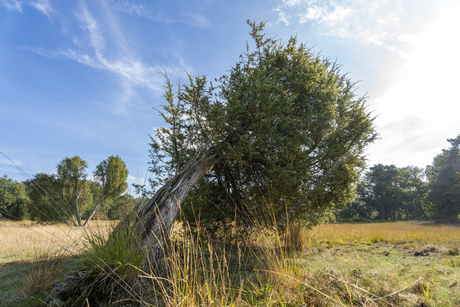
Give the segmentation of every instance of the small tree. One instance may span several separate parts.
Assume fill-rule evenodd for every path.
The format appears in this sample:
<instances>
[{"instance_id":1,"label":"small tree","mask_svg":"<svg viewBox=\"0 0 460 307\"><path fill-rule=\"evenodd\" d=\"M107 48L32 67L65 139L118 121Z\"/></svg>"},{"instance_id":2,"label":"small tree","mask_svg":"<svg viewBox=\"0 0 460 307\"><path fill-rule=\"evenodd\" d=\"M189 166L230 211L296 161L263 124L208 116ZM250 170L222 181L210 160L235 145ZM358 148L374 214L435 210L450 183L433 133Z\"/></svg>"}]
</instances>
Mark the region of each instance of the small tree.
<instances>
[{"instance_id":1,"label":"small tree","mask_svg":"<svg viewBox=\"0 0 460 307\"><path fill-rule=\"evenodd\" d=\"M62 189L63 197L71 210L69 210L71 219L75 226L76 225L81 226L82 213L85 206L89 204L92 197L89 187L86 180L87 176L86 170L87 166L87 162L78 156L73 156L75 157L63 159L57 166L57 175L60 181Z\"/></svg>"},{"instance_id":2,"label":"small tree","mask_svg":"<svg viewBox=\"0 0 460 307\"><path fill-rule=\"evenodd\" d=\"M119 156L110 156L105 160L100 163L97 167L93 175L95 181L100 185L101 189L100 195L96 204L91 213L85 222L84 226L88 225L89 222L105 200L121 195L127 189L127 185L126 180L128 175L128 171L124 162Z\"/></svg>"}]
</instances>

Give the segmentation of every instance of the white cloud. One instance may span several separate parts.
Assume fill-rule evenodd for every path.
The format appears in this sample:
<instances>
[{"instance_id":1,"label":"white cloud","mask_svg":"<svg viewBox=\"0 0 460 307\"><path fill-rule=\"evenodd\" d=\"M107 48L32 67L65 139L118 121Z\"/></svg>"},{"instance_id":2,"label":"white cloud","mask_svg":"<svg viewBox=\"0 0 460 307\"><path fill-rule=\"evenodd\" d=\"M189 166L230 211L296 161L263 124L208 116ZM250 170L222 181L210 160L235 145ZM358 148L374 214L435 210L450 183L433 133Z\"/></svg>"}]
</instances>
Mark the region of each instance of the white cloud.
<instances>
[{"instance_id":1,"label":"white cloud","mask_svg":"<svg viewBox=\"0 0 460 307\"><path fill-rule=\"evenodd\" d=\"M291 22L291 18L290 16L286 16L286 13L281 11L280 9L275 9L273 10L278 11L279 18L279 22L280 21L284 23L288 26L289 26Z\"/></svg>"},{"instance_id":2,"label":"white cloud","mask_svg":"<svg viewBox=\"0 0 460 307\"><path fill-rule=\"evenodd\" d=\"M15 0L0 0L1 2L8 10L13 11L15 10L18 11L22 13L22 5L19 1Z\"/></svg>"},{"instance_id":3,"label":"white cloud","mask_svg":"<svg viewBox=\"0 0 460 307\"><path fill-rule=\"evenodd\" d=\"M130 98L134 95L133 87L144 87L149 88L155 91L161 92L164 81L159 72L163 72L163 67L159 65L152 66L144 63L132 52L125 42L124 38L115 23L111 25L111 31L115 33L116 44L121 47L115 57L113 52L108 52L105 47L105 39L101 27L89 11L86 6L82 5L79 17L83 28L88 31L90 38L90 45L94 52L94 55L88 58L79 54L75 58L73 53L68 54L70 59L78 60L81 59L89 63L90 66L107 70L116 75L121 79L124 90L121 103L122 109L124 104L128 104ZM171 75L174 75L180 70L175 66L166 68ZM88 62L89 59L94 62Z\"/></svg>"},{"instance_id":4,"label":"white cloud","mask_svg":"<svg viewBox=\"0 0 460 307\"><path fill-rule=\"evenodd\" d=\"M49 0L38 0L34 2L29 3L31 4L30 5L40 11L44 14L49 18L51 17L51 15L54 11L51 7Z\"/></svg>"},{"instance_id":5,"label":"white cloud","mask_svg":"<svg viewBox=\"0 0 460 307\"><path fill-rule=\"evenodd\" d=\"M131 3L125 0L121 1L115 2L115 8L120 11L129 14L129 15L148 19L153 21L158 22L169 24L174 23L174 20L167 16L165 12L158 8L153 8L152 6L143 4Z\"/></svg>"},{"instance_id":6,"label":"white cloud","mask_svg":"<svg viewBox=\"0 0 460 307\"><path fill-rule=\"evenodd\" d=\"M22 13L22 9L23 5L30 5L44 14L49 18L50 18L52 13L54 13L54 11L51 6L49 0L37 0L29 2L14 0L0 0L0 3L4 5L8 10L15 11L13 10L18 11Z\"/></svg>"},{"instance_id":7,"label":"white cloud","mask_svg":"<svg viewBox=\"0 0 460 307\"><path fill-rule=\"evenodd\" d=\"M96 69L105 70L113 74L119 78L121 84L120 88L121 92L118 97L117 102L117 111L121 113L126 112L128 107L131 105L136 94L135 88L147 88L159 93L163 92L164 79L160 73L166 69L168 73L171 77L176 77L183 74L186 65L180 57L179 60L180 67L172 65L165 67L161 65L151 65L147 64L140 59L130 47L110 12L106 12L107 18L106 23L101 23L91 14L86 5L82 2L77 13L78 22L80 26L88 36L87 38L74 38L73 42L77 45L76 48L60 48L56 50L51 50L40 47L23 47L42 56L58 59L69 59Z\"/></svg>"},{"instance_id":8,"label":"white cloud","mask_svg":"<svg viewBox=\"0 0 460 307\"><path fill-rule=\"evenodd\" d=\"M89 55L77 50L67 49L63 49L61 48L57 50L48 50L41 47L31 47L27 46L23 48L45 57L59 59L70 59L89 66L100 69L105 68L100 63Z\"/></svg>"},{"instance_id":9,"label":"white cloud","mask_svg":"<svg viewBox=\"0 0 460 307\"><path fill-rule=\"evenodd\" d=\"M0 156L0 164L6 164L4 165L14 166L16 165L20 167L24 165L24 163L23 161L15 160L13 162L8 158L5 156ZM3 152L2 155L4 155Z\"/></svg>"},{"instance_id":10,"label":"white cloud","mask_svg":"<svg viewBox=\"0 0 460 307\"><path fill-rule=\"evenodd\" d=\"M285 0L276 9L280 22L285 22L286 16L290 16L292 24L309 23L309 29L319 35L342 38L340 45L354 47L353 53L365 57L356 61L365 75L372 78L368 83L373 87L368 100L369 108L379 115L376 121L377 129L382 139L369 147L369 157L372 163L395 164L399 166L415 165L425 167L441 149L449 146L445 139L454 137L460 133L458 90L458 79L455 74L460 70L460 45L455 31L460 28L460 3L456 0L446 0L417 2L409 0L349 0L345 1L333 0ZM359 50L372 50L376 53L365 54Z\"/></svg>"},{"instance_id":11,"label":"white cloud","mask_svg":"<svg viewBox=\"0 0 460 307\"><path fill-rule=\"evenodd\" d=\"M210 22L203 15L191 12L180 12L179 15L180 18L178 22L188 24L192 26L204 28L208 28L210 26Z\"/></svg>"},{"instance_id":12,"label":"white cloud","mask_svg":"<svg viewBox=\"0 0 460 307\"><path fill-rule=\"evenodd\" d=\"M129 15L148 19L156 22L168 24L178 23L182 23L197 27L207 28L210 26L210 22L206 18L205 16L189 11L181 11L178 17L175 18L167 15L161 8L157 8L150 5L134 3L130 2L126 0L122 0L115 3L115 8L120 11L129 14Z\"/></svg>"},{"instance_id":13,"label":"white cloud","mask_svg":"<svg viewBox=\"0 0 460 307\"><path fill-rule=\"evenodd\" d=\"M279 21L287 24L298 22L299 24L312 23L316 32L321 35L352 38L364 41L384 48L388 50L395 51L399 42L400 35L407 31L416 24L422 23L419 17L420 13L414 5L408 1L392 0L380 0L366 1L362 0L346 1L322 0L284 0L283 3L275 8L278 13Z\"/></svg>"}]
</instances>

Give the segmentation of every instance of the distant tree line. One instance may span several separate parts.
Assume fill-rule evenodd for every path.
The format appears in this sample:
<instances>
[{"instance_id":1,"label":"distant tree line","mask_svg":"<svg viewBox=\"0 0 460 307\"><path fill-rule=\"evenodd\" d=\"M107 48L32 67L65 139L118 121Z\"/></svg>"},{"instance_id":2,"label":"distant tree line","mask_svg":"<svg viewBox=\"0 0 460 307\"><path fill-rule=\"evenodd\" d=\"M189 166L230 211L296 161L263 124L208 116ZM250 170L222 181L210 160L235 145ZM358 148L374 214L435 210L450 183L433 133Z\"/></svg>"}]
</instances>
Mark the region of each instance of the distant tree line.
<instances>
[{"instance_id":1,"label":"distant tree line","mask_svg":"<svg viewBox=\"0 0 460 307\"><path fill-rule=\"evenodd\" d=\"M119 156L110 156L96 167L92 180L88 180L86 171L87 163L78 156L64 159L58 164L56 174L41 173L35 174L33 178L22 182L15 181L6 176L0 177L0 217L15 220L29 220L43 222L69 222L75 225L81 225L87 223L94 217L109 219L120 219L133 209L142 199L126 193L127 185L126 181L128 173L125 164ZM356 188L356 197L353 201L346 203L334 210L336 220L391 220L414 219L458 219L460 214L460 135L453 139L447 139L452 146L433 158L433 162L424 169L412 166L399 168L394 165L377 164L369 168ZM196 204L205 201L201 198L211 197L205 193L199 195L193 190L189 196Z\"/></svg>"},{"instance_id":2,"label":"distant tree line","mask_svg":"<svg viewBox=\"0 0 460 307\"><path fill-rule=\"evenodd\" d=\"M5 176L0 177L0 217L13 220L29 220L41 222L67 222L76 226L87 225L93 218L120 219L130 211L141 200L125 192L128 186L126 181L128 174L127 166L119 156L110 156L96 167L91 180L87 178L87 162L78 156L63 159L57 166L56 174L42 173L35 174L32 179L20 183Z\"/></svg>"},{"instance_id":3,"label":"distant tree line","mask_svg":"<svg viewBox=\"0 0 460 307\"><path fill-rule=\"evenodd\" d=\"M460 135L453 139L448 139L451 147L444 150L434 158L432 164L427 166L425 170L417 167L410 166L399 168L393 165L387 165L377 164L370 168L365 174L357 188L357 197L351 202L347 203L334 213L339 220L387 220L410 219L458 219L460 212Z\"/></svg>"}]
</instances>

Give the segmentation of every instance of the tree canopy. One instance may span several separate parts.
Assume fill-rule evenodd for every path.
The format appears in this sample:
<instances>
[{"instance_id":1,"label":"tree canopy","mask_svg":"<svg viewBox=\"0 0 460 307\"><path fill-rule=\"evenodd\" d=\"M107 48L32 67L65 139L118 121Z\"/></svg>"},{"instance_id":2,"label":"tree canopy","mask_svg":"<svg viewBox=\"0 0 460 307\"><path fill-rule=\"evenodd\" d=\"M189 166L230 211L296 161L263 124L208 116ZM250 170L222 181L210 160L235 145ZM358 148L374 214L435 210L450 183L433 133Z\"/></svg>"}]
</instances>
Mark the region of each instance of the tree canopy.
<instances>
[{"instance_id":1,"label":"tree canopy","mask_svg":"<svg viewBox=\"0 0 460 307\"><path fill-rule=\"evenodd\" d=\"M31 219L43 222L54 221L70 221L76 226L82 226L82 218L86 220L83 224L85 227L105 203L117 198L126 191L128 171L125 162L118 156L110 156L99 164L94 171L92 181L87 179L87 163L78 156L70 158L66 157L57 165L57 174L51 174L43 173L35 174L32 179L25 181L25 186L31 203L28 209ZM116 211L121 200L117 200L115 203L107 204L104 209ZM127 196L130 207L138 200Z\"/></svg>"},{"instance_id":2,"label":"tree canopy","mask_svg":"<svg viewBox=\"0 0 460 307\"><path fill-rule=\"evenodd\" d=\"M376 164L369 169L365 174L357 188L357 198L343 207L337 214L338 219L374 219L385 220L408 219L418 219L427 218L431 213L431 208L427 199L428 189L428 184L423 181L424 177L424 170L417 167L410 166L402 168L391 165Z\"/></svg>"},{"instance_id":3,"label":"tree canopy","mask_svg":"<svg viewBox=\"0 0 460 307\"><path fill-rule=\"evenodd\" d=\"M11 179L5 175L2 177L0 177L0 217L4 217L10 219L23 219L28 217L28 205L30 204L30 200L26 192L24 184Z\"/></svg>"},{"instance_id":4,"label":"tree canopy","mask_svg":"<svg viewBox=\"0 0 460 307\"><path fill-rule=\"evenodd\" d=\"M110 156L105 160L100 163L97 167L93 175L95 182L100 185L101 189L98 200L93 209L91 213L83 225L86 226L105 200L116 197L122 194L126 190L128 186L126 182L128 175L128 171L125 162L118 156Z\"/></svg>"},{"instance_id":5,"label":"tree canopy","mask_svg":"<svg viewBox=\"0 0 460 307\"><path fill-rule=\"evenodd\" d=\"M151 184L155 189L167 183L167 179L178 175L181 169L197 160L204 153L215 156L211 168L195 186L181 207L189 221L194 221L193 213L198 214L205 222L220 221L253 213L272 212L278 219L289 209L293 216L315 223L328 208L352 198L360 173L365 166L364 148L376 138L372 115L366 110L365 97L356 97L355 92L355 83L339 71L339 65L314 53L292 36L286 44L273 38L266 38L263 32L265 23L248 22L255 45L254 51L248 45L246 51L228 73L220 78L215 85L202 76L189 76L187 84L179 84L176 91L166 75L165 98L167 103L160 111L167 127L157 128L157 133L151 137L151 170L155 176Z\"/></svg>"},{"instance_id":6,"label":"tree canopy","mask_svg":"<svg viewBox=\"0 0 460 307\"><path fill-rule=\"evenodd\" d=\"M427 167L426 173L430 183L430 190L429 198L432 202L438 217L450 219L457 219L460 213L460 134L456 138L447 140L451 145L450 149L445 149L433 159L433 163Z\"/></svg>"},{"instance_id":7,"label":"tree canopy","mask_svg":"<svg viewBox=\"0 0 460 307\"><path fill-rule=\"evenodd\" d=\"M69 216L76 225L81 226L81 217L84 209L83 206L89 203L92 199L90 189L86 181L87 175L86 170L87 166L87 162L78 156L73 156L75 157L63 159L57 166L57 174L61 183L62 191L65 201L69 206Z\"/></svg>"}]
</instances>

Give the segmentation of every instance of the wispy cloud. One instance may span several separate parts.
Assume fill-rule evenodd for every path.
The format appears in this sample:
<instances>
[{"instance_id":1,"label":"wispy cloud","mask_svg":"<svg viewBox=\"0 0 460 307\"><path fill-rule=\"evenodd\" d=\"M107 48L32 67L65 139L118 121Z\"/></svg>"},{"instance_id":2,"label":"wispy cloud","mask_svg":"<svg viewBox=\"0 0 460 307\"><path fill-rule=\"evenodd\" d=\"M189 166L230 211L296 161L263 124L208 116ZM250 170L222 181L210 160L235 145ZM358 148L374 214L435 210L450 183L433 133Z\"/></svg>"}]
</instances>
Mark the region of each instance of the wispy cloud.
<instances>
[{"instance_id":1,"label":"wispy cloud","mask_svg":"<svg viewBox=\"0 0 460 307\"><path fill-rule=\"evenodd\" d=\"M105 68L95 59L89 55L77 50L68 49L48 50L44 48L40 47L32 47L26 46L22 49L26 49L45 57L57 59L70 59L89 66L99 69Z\"/></svg>"},{"instance_id":2,"label":"wispy cloud","mask_svg":"<svg viewBox=\"0 0 460 307\"><path fill-rule=\"evenodd\" d=\"M15 0L0 0L0 1L8 10L13 11L15 10L16 11L22 12L22 5L19 1Z\"/></svg>"},{"instance_id":3,"label":"wispy cloud","mask_svg":"<svg viewBox=\"0 0 460 307\"><path fill-rule=\"evenodd\" d=\"M0 164L8 165L10 166L14 166L14 164L8 159L2 156L0 156ZM24 162L22 161L16 160L12 161L18 166L23 166L24 164Z\"/></svg>"},{"instance_id":4,"label":"wispy cloud","mask_svg":"<svg viewBox=\"0 0 460 307\"><path fill-rule=\"evenodd\" d=\"M105 39L100 26L93 16L83 4L79 17L81 21L81 26L88 31L90 38L90 45L94 52L94 56L90 57L94 62L93 67L100 67L109 71L121 77L124 81L133 86L141 86L151 88L155 90L162 89L158 84L158 72L163 70L161 65L151 66L144 63L124 44L120 40L125 41L121 36L117 38L119 45L122 45L122 49L115 58L108 58L108 53L105 47ZM118 32L116 28L112 30ZM78 59L82 57L79 55ZM70 59L76 59L72 57Z\"/></svg>"},{"instance_id":5,"label":"wispy cloud","mask_svg":"<svg viewBox=\"0 0 460 307\"><path fill-rule=\"evenodd\" d=\"M207 28L210 26L210 22L203 15L189 11L181 11L177 17L168 16L165 11L160 8L155 7L151 5L145 4L133 3L125 0L115 2L115 8L120 11L129 14L129 15L148 19L156 22L169 24L178 23L182 23L197 27Z\"/></svg>"},{"instance_id":6,"label":"wispy cloud","mask_svg":"<svg viewBox=\"0 0 460 307\"><path fill-rule=\"evenodd\" d=\"M281 4L274 9L278 14L279 21L287 25L297 22L301 24L306 23L311 23L316 25L316 30L322 35L358 39L384 48L393 51L398 50L397 45L402 42L401 37L408 31L413 30L418 15L420 15L416 8L412 7L409 2L404 2L397 0L380 0L366 1L362 0L344 1L345 4L339 5L339 1L329 0L284 0Z\"/></svg>"},{"instance_id":7,"label":"wispy cloud","mask_svg":"<svg viewBox=\"0 0 460 307\"><path fill-rule=\"evenodd\" d=\"M205 16L189 11L183 11L179 13L179 18L180 18L177 22L188 24L192 26L204 28L208 28L210 26L210 22L207 20Z\"/></svg>"},{"instance_id":8,"label":"wispy cloud","mask_svg":"<svg viewBox=\"0 0 460 307\"><path fill-rule=\"evenodd\" d=\"M50 3L49 0L36 0L38 1L30 2L30 5L40 11L44 14L49 18L51 17L51 15L54 11L52 8Z\"/></svg>"},{"instance_id":9,"label":"wispy cloud","mask_svg":"<svg viewBox=\"0 0 460 307\"><path fill-rule=\"evenodd\" d=\"M170 65L164 68L162 65L149 65L142 61L130 47L122 33L118 28L116 21L111 18L109 13L108 21L109 25L102 23L93 16L85 4L81 2L80 7L77 12L77 19L80 27L87 35L87 39L73 39L77 46L74 48L51 50L40 47L33 47L27 46L23 48L31 51L46 57L64 60L65 59L72 60L96 69L105 70L113 74L118 77L121 83L120 90L122 91L117 102L117 110L122 113L126 112L128 107L132 105L132 98L136 96L135 88L147 88L159 93L163 92L164 77L159 73L166 69L171 77L175 77L183 74L186 66L179 58L179 63L180 67L175 65Z\"/></svg>"},{"instance_id":10,"label":"wispy cloud","mask_svg":"<svg viewBox=\"0 0 460 307\"><path fill-rule=\"evenodd\" d=\"M300 15L299 23L304 23L308 21L313 21L319 23L328 22L332 25L343 20L348 16L352 15L352 9L349 7L345 7L337 5L334 5L332 10L327 6L318 6L314 5L307 8L306 13Z\"/></svg>"},{"instance_id":11,"label":"wispy cloud","mask_svg":"<svg viewBox=\"0 0 460 307\"><path fill-rule=\"evenodd\" d=\"M22 13L22 9L24 5L30 5L44 14L45 14L49 19L54 12L54 11L50 4L49 0L24 1L12 0L0 0L0 3L8 9L8 10L13 11L18 11Z\"/></svg>"},{"instance_id":12,"label":"wispy cloud","mask_svg":"<svg viewBox=\"0 0 460 307\"><path fill-rule=\"evenodd\" d=\"M167 16L167 15L162 9L158 8L154 8L150 5L134 3L131 3L127 1L119 1L115 3L115 8L120 11L129 14L129 15L148 19L153 21L158 22L169 24L174 23L173 19Z\"/></svg>"}]
</instances>

